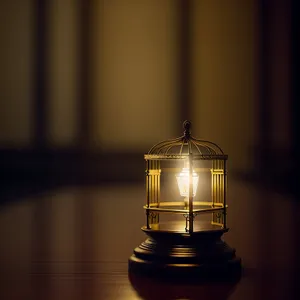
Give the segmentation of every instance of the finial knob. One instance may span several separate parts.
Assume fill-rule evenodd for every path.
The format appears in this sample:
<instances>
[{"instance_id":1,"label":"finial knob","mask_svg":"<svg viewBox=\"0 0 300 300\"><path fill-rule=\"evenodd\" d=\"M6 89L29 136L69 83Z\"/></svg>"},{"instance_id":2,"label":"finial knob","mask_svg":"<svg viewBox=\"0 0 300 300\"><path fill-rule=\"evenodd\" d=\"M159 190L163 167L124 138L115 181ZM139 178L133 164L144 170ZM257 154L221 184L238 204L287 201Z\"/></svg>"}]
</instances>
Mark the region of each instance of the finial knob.
<instances>
[{"instance_id":1,"label":"finial knob","mask_svg":"<svg viewBox=\"0 0 300 300\"><path fill-rule=\"evenodd\" d=\"M191 122L187 120L186 119L183 123L184 132L184 136L187 137L189 137L191 132L190 133L191 126Z\"/></svg>"}]
</instances>

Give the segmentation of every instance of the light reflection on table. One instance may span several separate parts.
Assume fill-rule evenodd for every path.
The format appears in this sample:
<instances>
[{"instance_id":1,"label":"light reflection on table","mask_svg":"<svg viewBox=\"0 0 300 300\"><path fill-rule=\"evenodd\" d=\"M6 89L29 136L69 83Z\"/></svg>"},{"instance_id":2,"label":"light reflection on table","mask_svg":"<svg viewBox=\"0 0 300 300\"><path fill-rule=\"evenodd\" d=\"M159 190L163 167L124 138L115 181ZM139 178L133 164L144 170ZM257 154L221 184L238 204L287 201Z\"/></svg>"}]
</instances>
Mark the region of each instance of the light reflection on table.
<instances>
[{"instance_id":1,"label":"light reflection on table","mask_svg":"<svg viewBox=\"0 0 300 300\"><path fill-rule=\"evenodd\" d=\"M255 199L252 192L241 187L236 188L238 195L244 193L243 201L234 205L229 216L229 223L235 226L224 237L231 245L237 248L238 255L242 257L245 269L243 278L236 285L196 285L190 286L152 281L147 279L137 278L134 282L128 278L127 261L133 250L147 236L139 229L145 224L145 214L143 208L144 191L142 186L121 186L62 188L34 197L21 199L13 204L0 207L0 235L1 239L0 256L1 269L0 274L0 299L131 299L246 299L292 299L287 296L291 289L292 267L292 248L288 244L288 236L284 236L286 243L282 245L285 256L272 256L272 252L263 265L258 264L262 261L258 249L260 249L259 220L253 223L246 211L259 209L259 198ZM275 241L277 254L280 250L281 244ZM289 210L287 202L280 209Z\"/></svg>"}]
</instances>

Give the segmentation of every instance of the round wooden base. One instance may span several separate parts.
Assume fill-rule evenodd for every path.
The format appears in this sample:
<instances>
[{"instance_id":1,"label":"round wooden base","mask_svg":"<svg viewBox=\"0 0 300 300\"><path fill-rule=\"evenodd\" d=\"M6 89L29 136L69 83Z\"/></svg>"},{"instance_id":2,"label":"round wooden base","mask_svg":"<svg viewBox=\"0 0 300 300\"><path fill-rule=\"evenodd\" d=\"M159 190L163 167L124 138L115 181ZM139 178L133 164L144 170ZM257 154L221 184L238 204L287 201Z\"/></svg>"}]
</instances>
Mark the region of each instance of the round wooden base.
<instances>
[{"instance_id":1,"label":"round wooden base","mask_svg":"<svg viewBox=\"0 0 300 300\"><path fill-rule=\"evenodd\" d=\"M133 273L142 274L158 277L187 279L188 280L194 279L223 280L234 280L240 277L241 273L241 259L235 256L235 249L228 246L225 242L221 240L221 236L228 230L223 229L207 231L200 231L192 233L193 234L153 230L141 228L150 237L134 250L134 254L129 258L129 272Z\"/></svg>"}]
</instances>

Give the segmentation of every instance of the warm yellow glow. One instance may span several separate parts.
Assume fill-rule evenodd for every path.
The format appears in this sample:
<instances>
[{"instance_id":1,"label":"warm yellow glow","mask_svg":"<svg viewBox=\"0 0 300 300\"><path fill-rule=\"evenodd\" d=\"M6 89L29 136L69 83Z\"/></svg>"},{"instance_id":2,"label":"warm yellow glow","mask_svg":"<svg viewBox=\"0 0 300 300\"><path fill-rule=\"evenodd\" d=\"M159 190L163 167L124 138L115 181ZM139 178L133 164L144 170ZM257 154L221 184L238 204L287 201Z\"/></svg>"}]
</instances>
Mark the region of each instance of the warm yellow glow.
<instances>
[{"instance_id":1,"label":"warm yellow glow","mask_svg":"<svg viewBox=\"0 0 300 300\"><path fill-rule=\"evenodd\" d=\"M185 167L184 167L181 172L181 173L176 176L177 181L179 189L180 195L183 197L189 197L189 185L190 181L189 172L189 168ZM193 184L193 197L195 197L197 189L199 177L193 170L192 176Z\"/></svg>"}]
</instances>

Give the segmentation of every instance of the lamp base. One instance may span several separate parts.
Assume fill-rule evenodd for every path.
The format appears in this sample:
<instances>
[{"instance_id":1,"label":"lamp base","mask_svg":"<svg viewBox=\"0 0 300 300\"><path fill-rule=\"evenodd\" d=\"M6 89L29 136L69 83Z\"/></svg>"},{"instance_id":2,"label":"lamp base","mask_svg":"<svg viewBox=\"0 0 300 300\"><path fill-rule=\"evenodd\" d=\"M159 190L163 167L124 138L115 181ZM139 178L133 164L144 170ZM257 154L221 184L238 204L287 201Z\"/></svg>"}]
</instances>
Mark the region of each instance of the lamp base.
<instances>
[{"instance_id":1,"label":"lamp base","mask_svg":"<svg viewBox=\"0 0 300 300\"><path fill-rule=\"evenodd\" d=\"M134 253L129 259L129 272L148 275L158 277L175 278L173 277L188 278L218 280L223 280L238 279L241 275L241 259L235 256L235 249L228 246L225 242L221 240L221 236L229 229L222 229L206 231L197 231L190 234L188 233L154 230L143 227L142 229L149 237L141 245L134 249Z\"/></svg>"}]
</instances>

